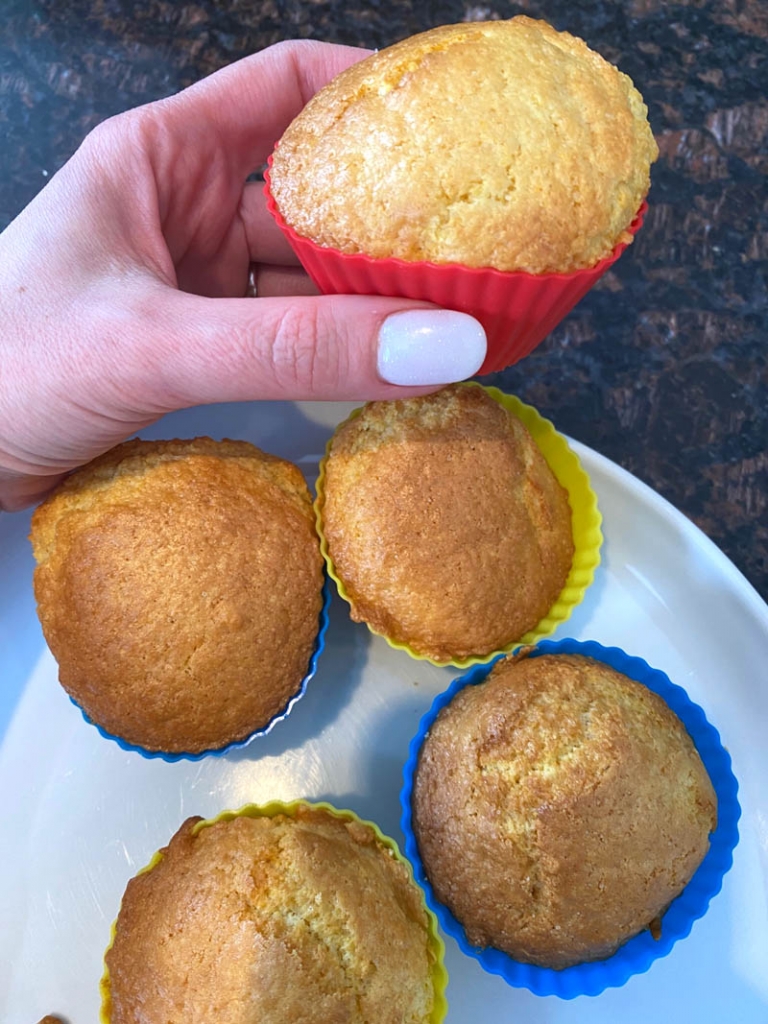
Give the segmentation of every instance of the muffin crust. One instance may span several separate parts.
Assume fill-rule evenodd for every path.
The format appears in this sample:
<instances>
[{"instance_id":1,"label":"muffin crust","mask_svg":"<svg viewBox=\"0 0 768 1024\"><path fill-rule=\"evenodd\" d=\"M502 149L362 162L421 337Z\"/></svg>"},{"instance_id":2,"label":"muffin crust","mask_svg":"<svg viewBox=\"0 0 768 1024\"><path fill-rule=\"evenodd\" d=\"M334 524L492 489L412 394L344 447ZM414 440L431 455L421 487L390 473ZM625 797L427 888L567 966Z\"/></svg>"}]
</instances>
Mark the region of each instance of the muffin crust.
<instances>
[{"instance_id":1,"label":"muffin crust","mask_svg":"<svg viewBox=\"0 0 768 1024\"><path fill-rule=\"evenodd\" d=\"M525 653L498 663L484 683L464 688L439 715L422 748L414 785L414 826L424 866L439 899L450 907L474 945L498 947L520 961L556 968L607 957L632 936L650 926L683 889L706 854L716 821L716 798L709 777L683 725L659 696L600 662L577 655L544 655L530 659Z\"/></svg>"},{"instance_id":2,"label":"muffin crust","mask_svg":"<svg viewBox=\"0 0 768 1024\"><path fill-rule=\"evenodd\" d=\"M106 958L110 981L110 1024L328 1024L428 1024L434 997L427 919L421 895L405 868L364 824L341 821L322 811L299 808L296 817L237 817L195 830L196 819L189 819L175 836L157 866L129 882L118 917L114 942Z\"/></svg>"},{"instance_id":3,"label":"muffin crust","mask_svg":"<svg viewBox=\"0 0 768 1024\"><path fill-rule=\"evenodd\" d=\"M129 441L71 475L33 515L31 538L37 565L34 579L38 610L46 639L58 662L61 684L98 725L146 749L194 753L242 739L269 721L297 690L306 672L317 633L322 583L322 564L308 490L299 469L246 443L199 438L193 441Z\"/></svg>"},{"instance_id":4,"label":"muffin crust","mask_svg":"<svg viewBox=\"0 0 768 1024\"><path fill-rule=\"evenodd\" d=\"M632 240L627 231L650 186L650 164L658 155L643 101L630 79L575 37L521 15L511 20L442 26L407 39L354 65L317 93L286 131L272 158L271 190L283 218L301 235L344 252L529 272L567 272L595 265L620 242Z\"/></svg>"},{"instance_id":5,"label":"muffin crust","mask_svg":"<svg viewBox=\"0 0 768 1024\"><path fill-rule=\"evenodd\" d=\"M569 500L522 423L479 387L456 385L422 398L369 404L336 432L327 461L321 520L335 570L347 589L353 618L435 660L444 661L491 653L522 637L542 619L562 591L574 556Z\"/></svg>"}]
</instances>

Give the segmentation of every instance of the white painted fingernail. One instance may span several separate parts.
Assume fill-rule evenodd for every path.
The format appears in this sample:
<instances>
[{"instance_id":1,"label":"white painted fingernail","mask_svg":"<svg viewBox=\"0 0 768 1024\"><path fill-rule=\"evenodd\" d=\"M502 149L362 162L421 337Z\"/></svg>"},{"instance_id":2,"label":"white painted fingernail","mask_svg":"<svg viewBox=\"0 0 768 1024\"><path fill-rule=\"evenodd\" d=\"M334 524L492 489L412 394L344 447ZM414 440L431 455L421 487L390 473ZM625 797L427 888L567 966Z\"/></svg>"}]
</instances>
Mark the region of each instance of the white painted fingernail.
<instances>
[{"instance_id":1,"label":"white painted fingernail","mask_svg":"<svg viewBox=\"0 0 768 1024\"><path fill-rule=\"evenodd\" d=\"M390 315L384 322L379 333L377 367L380 378L392 384L411 386L454 383L470 377L479 370L485 358L487 345L485 331L479 322L469 315L450 310L424 310L406 311Z\"/></svg>"}]
</instances>

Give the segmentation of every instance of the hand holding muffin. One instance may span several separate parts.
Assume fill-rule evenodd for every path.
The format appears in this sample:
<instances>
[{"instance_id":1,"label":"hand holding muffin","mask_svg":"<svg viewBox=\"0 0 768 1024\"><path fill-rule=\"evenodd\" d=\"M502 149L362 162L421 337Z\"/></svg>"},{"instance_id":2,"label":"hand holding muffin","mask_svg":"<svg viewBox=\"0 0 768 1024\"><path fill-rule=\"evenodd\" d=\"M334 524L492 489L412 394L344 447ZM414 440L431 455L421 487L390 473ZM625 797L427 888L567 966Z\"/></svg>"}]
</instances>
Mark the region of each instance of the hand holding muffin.
<instances>
[{"instance_id":1,"label":"hand holding muffin","mask_svg":"<svg viewBox=\"0 0 768 1024\"><path fill-rule=\"evenodd\" d=\"M283 138L273 164L273 208L292 242L322 267L346 268L329 290L343 290L350 266L363 267L363 290L387 288L420 299L422 283L440 280L462 309L462 293L495 324L493 361L518 359L632 240L656 149L640 96L625 76L566 33L524 17L493 25L447 26L393 47L344 73L311 102ZM268 727L299 693L316 654L322 564L308 491L297 468L241 442L131 442L70 476L33 517L37 591L42 624L67 690L91 718L134 750L201 757ZM647 927L657 936L661 916L695 873L717 828L718 796L685 728L660 698L608 666L582 656L538 657L527 650L499 663L482 685L465 687L432 721L414 773L406 769L408 842L415 834L433 893L454 912L471 944L554 973L610 958ZM128 887L107 955L102 1019L112 1024L141 1020L346 1020L369 1024L434 1024L444 1014L442 946L405 863L377 830L349 815L303 806L273 812L250 808L206 822L192 817ZM429 395L369 404L341 425L329 447L318 486L317 523L328 566L356 617L409 653L441 665L484 660L552 630L581 598L599 560L600 522L589 483L561 437L556 459L539 440L552 426L493 389L459 385ZM346 312L379 317L356 352L351 335L332 351L338 368L390 399L398 392L381 384L431 385L488 368L483 330L463 316L397 300L344 302ZM344 394L346 373L323 370L323 331L312 330L307 347L293 351L291 394ZM229 289L193 258L173 263L174 282L222 299ZM271 366L258 396L283 394L282 368ZM513 344L497 344L510 322L507 307L514 309ZM235 331L240 310L226 305L223 319ZM313 315L335 304L307 305Z\"/></svg>"},{"instance_id":2,"label":"hand holding muffin","mask_svg":"<svg viewBox=\"0 0 768 1024\"><path fill-rule=\"evenodd\" d=\"M273 155L269 177L270 209L313 279L323 292L395 294L430 300L475 315L485 328L490 348L480 373L498 370L528 354L616 260L641 224L651 165L658 153L641 97L628 78L575 37L521 15L508 21L441 26L407 39L348 69L312 99L284 134Z\"/></svg>"},{"instance_id":3,"label":"hand holding muffin","mask_svg":"<svg viewBox=\"0 0 768 1024\"><path fill-rule=\"evenodd\" d=\"M484 360L485 336L475 321L407 298L319 297L265 209L262 185L245 180L265 161L276 139L315 91L367 51L312 42L282 43L230 66L173 97L126 112L101 124L35 199L0 236L0 334L2 338L0 424L0 509L13 510L40 500L65 473L100 454L171 410L212 402L263 399L369 399L404 396L399 384L434 386L473 375ZM442 356L436 363L423 357L425 341ZM259 298L245 297L252 270ZM380 350L389 356L378 364Z\"/></svg>"}]
</instances>

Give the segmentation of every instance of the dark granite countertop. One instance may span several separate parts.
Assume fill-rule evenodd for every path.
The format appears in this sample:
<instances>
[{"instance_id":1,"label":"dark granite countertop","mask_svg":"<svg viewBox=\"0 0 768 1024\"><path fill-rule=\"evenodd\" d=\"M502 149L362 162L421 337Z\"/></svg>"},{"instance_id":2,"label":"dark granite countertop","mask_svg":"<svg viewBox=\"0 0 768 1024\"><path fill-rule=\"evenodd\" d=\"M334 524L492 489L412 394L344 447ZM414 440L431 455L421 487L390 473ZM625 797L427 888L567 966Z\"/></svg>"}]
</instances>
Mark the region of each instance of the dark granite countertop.
<instances>
[{"instance_id":1,"label":"dark granite countertop","mask_svg":"<svg viewBox=\"0 0 768 1024\"><path fill-rule=\"evenodd\" d=\"M529 13L577 34L632 76L645 98L662 154L654 170L649 215L637 241L613 269L527 361L489 379L537 406L563 430L625 466L687 514L727 553L764 597L768 597L768 336L765 281L768 252L768 7L763 0L622 0L575 4L560 0L491 3L309 0L202 0L192 3L157 0L11 0L0 5L4 25L0 45L0 227L4 227L75 149L87 131L108 115L174 92L221 66L281 39L305 36L377 48L438 23Z\"/></svg>"}]
</instances>

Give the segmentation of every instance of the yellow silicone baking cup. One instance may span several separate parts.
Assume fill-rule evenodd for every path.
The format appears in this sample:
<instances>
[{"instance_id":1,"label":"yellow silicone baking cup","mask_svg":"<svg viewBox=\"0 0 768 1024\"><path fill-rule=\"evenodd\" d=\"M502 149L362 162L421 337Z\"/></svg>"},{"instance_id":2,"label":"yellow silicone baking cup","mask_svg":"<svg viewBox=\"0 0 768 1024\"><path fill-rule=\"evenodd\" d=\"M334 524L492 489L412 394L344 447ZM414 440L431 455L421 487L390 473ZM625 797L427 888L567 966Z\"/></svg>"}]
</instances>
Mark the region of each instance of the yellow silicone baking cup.
<instances>
[{"instance_id":1,"label":"yellow silicone baking cup","mask_svg":"<svg viewBox=\"0 0 768 1024\"><path fill-rule=\"evenodd\" d=\"M437 918L426 904L422 893L414 878L412 866L401 852L395 840L384 834L374 822L361 818L351 811L337 808L326 802L314 802L303 799L289 802L273 801L261 805L249 804L235 811L224 811L215 817L198 822L194 827L192 835L220 821L228 821L240 816L257 817L294 816L298 808L324 811L340 820L355 822L371 828L379 843L389 850L393 857L406 867L411 884L421 895L422 904L427 915L429 948L433 958L432 977L435 1003L428 1024L443 1024L448 1008L446 993L448 974L444 964L445 946L438 930ZM110 1024L110 988L109 973L105 960L103 973L100 983L101 1005L99 1020L103 1024ZM139 875L149 872L163 859L163 849L155 853L147 865L139 871ZM112 925L105 957L111 948L115 937L117 920Z\"/></svg>"},{"instance_id":2,"label":"yellow silicone baking cup","mask_svg":"<svg viewBox=\"0 0 768 1024\"><path fill-rule=\"evenodd\" d=\"M407 644L389 637L366 624L371 632L384 638L392 648L404 651L412 657L442 667L451 666L461 669L488 662L500 654L509 653L523 645L531 645L551 635L560 624L565 622L583 598L600 563L600 553L603 537L601 528L602 518L588 475L562 435L535 408L496 388L471 382L461 385L465 387L479 387L516 417L525 425L558 481L567 491L572 514L574 553L571 569L560 595L547 614L538 624L519 639L489 654L448 661L438 661L416 651ZM340 424L329 441L319 467L316 499L314 504L317 528L328 572L335 583L339 594L348 604L352 603L344 584L336 572L323 528L324 487L327 461L336 433L347 423L357 418L362 410L358 408Z\"/></svg>"}]
</instances>

